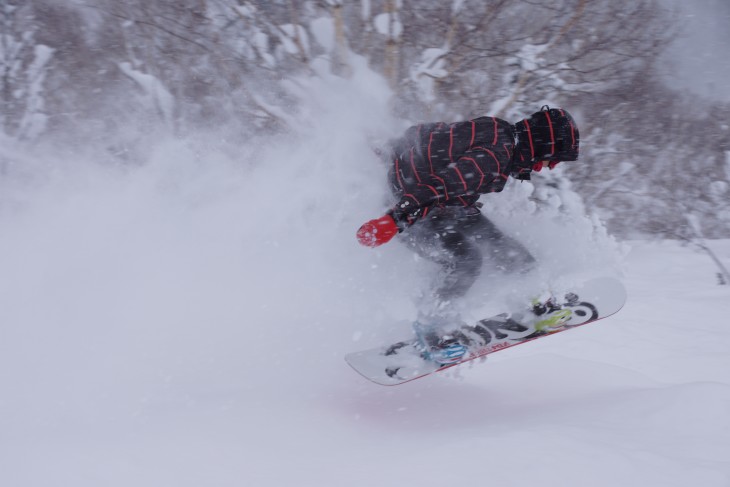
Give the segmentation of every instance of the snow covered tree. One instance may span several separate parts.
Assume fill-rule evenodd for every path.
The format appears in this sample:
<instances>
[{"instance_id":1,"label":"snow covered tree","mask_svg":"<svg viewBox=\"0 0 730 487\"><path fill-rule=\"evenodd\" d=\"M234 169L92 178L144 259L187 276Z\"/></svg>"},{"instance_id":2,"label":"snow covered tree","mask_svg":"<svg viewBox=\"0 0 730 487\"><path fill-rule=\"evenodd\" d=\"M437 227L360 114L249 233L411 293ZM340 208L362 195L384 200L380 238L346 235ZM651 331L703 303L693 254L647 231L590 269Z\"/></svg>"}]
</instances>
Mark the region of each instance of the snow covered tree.
<instances>
[{"instance_id":1,"label":"snow covered tree","mask_svg":"<svg viewBox=\"0 0 730 487\"><path fill-rule=\"evenodd\" d=\"M181 135L204 127L243 137L256 133L287 130L309 78L326 75L352 77L354 63L366 62L387 80L393 91L393 110L405 121L439 120L450 121L491 113L515 121L545 104L567 106L581 124L582 150L580 163L567 165L551 177L569 177L589 208L599 208L613 230L627 235L634 231L653 232L680 224L676 214L688 211L698 214L707 235L728 235L728 129L698 130L727 124L726 107L693 110L656 77L657 56L675 33L675 20L657 0L637 2L606 0L365 0L185 0L175 3L159 0L35 1L9 0L0 6L0 128L17 138L32 138L45 130L85 133L115 145L106 134L131 140L160 128ZM683 179L687 169L700 176L690 182ZM554 188L569 187L556 179ZM682 112L682 122L672 117Z\"/></svg>"},{"instance_id":2,"label":"snow covered tree","mask_svg":"<svg viewBox=\"0 0 730 487\"><path fill-rule=\"evenodd\" d=\"M35 41L36 26L33 21L32 11L29 7L30 2L8 1L0 5L0 128L6 135L21 139L34 139L46 129L47 115L45 111L44 84L48 64L55 50Z\"/></svg>"}]
</instances>

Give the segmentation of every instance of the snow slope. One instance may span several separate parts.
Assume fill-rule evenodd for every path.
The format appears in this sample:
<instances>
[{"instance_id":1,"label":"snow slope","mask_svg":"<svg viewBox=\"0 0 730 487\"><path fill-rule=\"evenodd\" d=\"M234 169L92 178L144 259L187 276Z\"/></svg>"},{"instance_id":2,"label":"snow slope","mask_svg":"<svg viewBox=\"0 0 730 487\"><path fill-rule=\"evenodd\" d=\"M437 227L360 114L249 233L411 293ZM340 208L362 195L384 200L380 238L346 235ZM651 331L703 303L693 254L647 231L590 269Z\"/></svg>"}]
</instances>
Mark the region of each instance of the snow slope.
<instances>
[{"instance_id":1,"label":"snow slope","mask_svg":"<svg viewBox=\"0 0 730 487\"><path fill-rule=\"evenodd\" d=\"M0 485L16 487L331 486L472 485L725 486L730 482L730 330L730 286L717 286L710 258L671 242L615 244L569 195L539 213L527 196L540 196L540 181L511 187L504 194L486 199L490 213L505 230L521 238L543 262L528 281L484 277L468 299L485 313L522 286L562 285L584 274L621 274L630 294L624 311L600 323L501 352L483 363L390 389L369 383L347 367L343 354L402 336L415 310L413 300L432 270L395 242L378 250L359 248L353 236L358 225L386 208L385 170L370 153L369 138L382 136L399 123L386 117L383 81L355 76L355 88L333 78L307 92L312 103L296 114L300 131L287 139L260 140L234 149L213 138L162 141L147 148L144 165L115 165L93 163L93 154L43 151L5 152L0 183ZM730 241L710 243L730 266Z\"/></svg>"},{"instance_id":2,"label":"snow slope","mask_svg":"<svg viewBox=\"0 0 730 487\"><path fill-rule=\"evenodd\" d=\"M358 346L346 337L348 315L344 309L317 316L311 310L249 312L231 296L202 295L212 311L180 300L199 301L205 286L180 284L167 295L137 296L123 319L103 309L111 303L94 301L72 312L74 289L58 290L54 300L36 289L35 306L25 302L23 327L13 327L7 316L21 304L5 303L3 315L0 481L8 486L120 486L443 485L454 481L498 485L685 485L725 486L730 478L730 391L727 317L730 312L730 288L716 286L708 258L671 243L636 243L627 259L630 301L620 314L601 323L493 355L487 363L391 389L367 383L345 365L341 353ZM306 349L295 341L303 338L297 327L307 328L323 342L317 345L305 337ZM713 243L730 261L730 242ZM84 290L99 296L89 282Z\"/></svg>"}]
</instances>

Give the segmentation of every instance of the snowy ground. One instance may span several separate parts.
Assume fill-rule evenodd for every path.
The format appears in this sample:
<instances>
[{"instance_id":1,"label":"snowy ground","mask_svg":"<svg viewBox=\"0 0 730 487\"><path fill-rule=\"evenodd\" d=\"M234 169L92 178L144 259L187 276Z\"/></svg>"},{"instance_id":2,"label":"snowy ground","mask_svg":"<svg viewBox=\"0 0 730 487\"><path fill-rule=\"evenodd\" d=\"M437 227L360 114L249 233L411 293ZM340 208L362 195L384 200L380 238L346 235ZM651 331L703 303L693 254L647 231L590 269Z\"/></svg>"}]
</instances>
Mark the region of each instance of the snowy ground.
<instances>
[{"instance_id":1,"label":"snowy ground","mask_svg":"<svg viewBox=\"0 0 730 487\"><path fill-rule=\"evenodd\" d=\"M562 276L620 274L630 296L624 311L602 322L501 352L482 363L393 388L372 385L346 366L343 354L401 337L414 313L413 296L423 284L427 267L396 242L376 250L359 247L353 237L358 225L386 208L384 174L362 134L388 130L384 82L358 76L360 96L336 84L313 91L311 110L301 110L297 126L317 128L312 134L225 149L218 139L160 142L146 149L143 164L102 165L82 150L17 152L0 145L0 487L395 486L494 485L587 486L727 486L730 482L730 286L718 286L710 258L671 242L616 245L566 192L538 213L527 196L539 196L543 177L485 198L489 214L503 228L526 243L542 263L533 284L561 285ZM499 279L481 279L470 300L509 298ZM710 243L730 266L730 240ZM368 126L345 130L354 121Z\"/></svg>"},{"instance_id":2,"label":"snowy ground","mask_svg":"<svg viewBox=\"0 0 730 487\"><path fill-rule=\"evenodd\" d=\"M85 302L86 309L61 309L76 304L44 293L69 294L70 289L39 290L24 303L26 327L12 327L6 317L19 303L4 303L1 350L0 484L10 486L185 486L444 485L464 482L495 485L603 485L726 486L730 480L730 329L730 287L716 285L711 260L675 243L634 243L626 261L629 301L622 313L601 323L499 353L483 364L393 388L372 385L347 368L341 355L358 346L337 330L339 320L347 320L347 310L319 317L274 310L268 323L247 324L245 306L230 312L233 297L218 296L217 309L203 311L178 299L195 301L197 296L147 296L120 317L104 309L111 303ZM324 345L309 350L298 346L296 328L314 320L328 333ZM730 241L711 243L730 262ZM158 324L161 319L182 324L179 332ZM53 322L50 315L65 316L64 322ZM23 292L15 292L12 300L23 300Z\"/></svg>"}]
</instances>

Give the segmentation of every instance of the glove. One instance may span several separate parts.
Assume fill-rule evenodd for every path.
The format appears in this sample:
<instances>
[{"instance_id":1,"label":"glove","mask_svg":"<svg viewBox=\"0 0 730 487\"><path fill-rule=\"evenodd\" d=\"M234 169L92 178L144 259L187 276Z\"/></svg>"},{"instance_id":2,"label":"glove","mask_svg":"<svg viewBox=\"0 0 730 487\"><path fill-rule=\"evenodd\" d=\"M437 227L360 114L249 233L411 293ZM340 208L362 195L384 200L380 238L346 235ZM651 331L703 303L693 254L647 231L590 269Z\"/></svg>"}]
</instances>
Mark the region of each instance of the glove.
<instances>
[{"instance_id":1,"label":"glove","mask_svg":"<svg viewBox=\"0 0 730 487\"><path fill-rule=\"evenodd\" d=\"M399 229L393 217L387 214L377 219L371 220L361 226L357 232L357 238L360 244L369 247L376 247L386 243L392 239L399 231Z\"/></svg>"},{"instance_id":2,"label":"glove","mask_svg":"<svg viewBox=\"0 0 730 487\"><path fill-rule=\"evenodd\" d=\"M417 200L411 196L404 196L394 207L389 213L393 217L399 230L401 231L409 227L426 214L428 210L428 207L423 207L418 204Z\"/></svg>"}]
</instances>

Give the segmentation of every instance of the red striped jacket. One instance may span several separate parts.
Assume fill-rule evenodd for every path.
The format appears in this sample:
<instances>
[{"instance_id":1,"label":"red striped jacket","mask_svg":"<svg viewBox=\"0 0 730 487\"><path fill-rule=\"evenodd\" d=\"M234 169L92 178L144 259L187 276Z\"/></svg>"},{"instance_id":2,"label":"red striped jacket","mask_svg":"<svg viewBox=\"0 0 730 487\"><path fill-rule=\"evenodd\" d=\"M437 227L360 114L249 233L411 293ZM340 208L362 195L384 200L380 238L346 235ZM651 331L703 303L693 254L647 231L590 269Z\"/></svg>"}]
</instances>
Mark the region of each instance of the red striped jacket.
<instances>
[{"instance_id":1,"label":"red striped jacket","mask_svg":"<svg viewBox=\"0 0 730 487\"><path fill-rule=\"evenodd\" d=\"M392 165L389 172L389 181L395 194L400 199L392 214L397 222L411 224L434 206L451 205L474 205L481 194L502 191L512 169L511 164L515 146L515 130L513 125L506 121L495 117L480 117L472 120L450 124L440 123L423 124L409 128L402 138L393 143Z\"/></svg>"}]
</instances>

